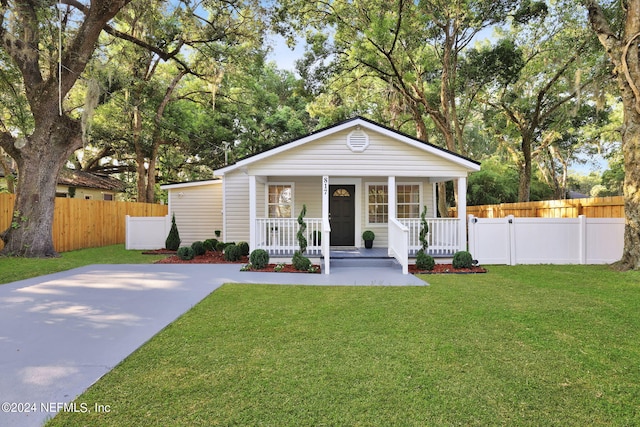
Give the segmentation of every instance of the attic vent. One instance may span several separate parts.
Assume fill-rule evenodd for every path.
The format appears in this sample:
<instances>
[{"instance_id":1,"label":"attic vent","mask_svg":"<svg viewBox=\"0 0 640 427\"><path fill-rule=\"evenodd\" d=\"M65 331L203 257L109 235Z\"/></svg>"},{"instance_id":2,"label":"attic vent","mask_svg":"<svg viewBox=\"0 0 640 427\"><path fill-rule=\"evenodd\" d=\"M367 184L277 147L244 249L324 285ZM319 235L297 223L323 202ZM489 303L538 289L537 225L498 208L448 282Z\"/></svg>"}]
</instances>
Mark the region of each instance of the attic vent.
<instances>
[{"instance_id":1,"label":"attic vent","mask_svg":"<svg viewBox=\"0 0 640 427\"><path fill-rule=\"evenodd\" d=\"M350 149L354 152L362 152L366 150L369 145L369 138L367 134L362 130L358 127L350 133L347 138L347 144Z\"/></svg>"}]
</instances>

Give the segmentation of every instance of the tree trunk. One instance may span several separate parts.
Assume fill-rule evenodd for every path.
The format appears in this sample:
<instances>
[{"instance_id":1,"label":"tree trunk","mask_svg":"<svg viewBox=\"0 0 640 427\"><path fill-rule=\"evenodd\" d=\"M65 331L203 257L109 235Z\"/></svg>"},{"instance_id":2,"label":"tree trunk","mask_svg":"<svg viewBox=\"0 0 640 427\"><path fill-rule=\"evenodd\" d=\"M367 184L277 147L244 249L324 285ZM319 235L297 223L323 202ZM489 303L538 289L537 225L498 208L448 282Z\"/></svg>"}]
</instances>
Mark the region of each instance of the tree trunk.
<instances>
[{"instance_id":1,"label":"tree trunk","mask_svg":"<svg viewBox=\"0 0 640 427\"><path fill-rule=\"evenodd\" d=\"M640 171L638 167L640 160L640 72L638 41L640 34L640 0L631 0L626 3L624 26L624 35L619 39L612 30L607 18L595 0L584 0L584 4L588 11L590 23L616 69L617 82L622 98L624 113L622 133L622 148L624 160L625 177L623 191L625 202L625 222L624 245L622 258L614 265L619 269L623 270L632 269L640 269Z\"/></svg>"},{"instance_id":2,"label":"tree trunk","mask_svg":"<svg viewBox=\"0 0 640 427\"><path fill-rule=\"evenodd\" d=\"M20 150L21 155L17 157L19 176L12 221L8 229L0 235L5 244L1 254L7 256L42 257L57 257L53 242L53 223L57 178L67 159L81 144L79 124L65 117L50 118L51 126L46 129L54 128L50 136L45 132L37 132L28 139L26 145Z\"/></svg>"},{"instance_id":3,"label":"tree trunk","mask_svg":"<svg viewBox=\"0 0 640 427\"><path fill-rule=\"evenodd\" d=\"M519 178L518 195L518 202L528 202L530 199L530 192L532 172L532 156L531 151L532 141L530 135L523 133L522 136L521 150L523 157Z\"/></svg>"},{"instance_id":4,"label":"tree trunk","mask_svg":"<svg viewBox=\"0 0 640 427\"><path fill-rule=\"evenodd\" d=\"M636 108L635 99L631 93L631 89L623 90L624 122L622 133L625 177L623 187L623 192L625 203L625 226L623 255L620 261L615 266L621 270L634 269L640 269L640 170L638 166L640 162L640 114Z\"/></svg>"}]
</instances>

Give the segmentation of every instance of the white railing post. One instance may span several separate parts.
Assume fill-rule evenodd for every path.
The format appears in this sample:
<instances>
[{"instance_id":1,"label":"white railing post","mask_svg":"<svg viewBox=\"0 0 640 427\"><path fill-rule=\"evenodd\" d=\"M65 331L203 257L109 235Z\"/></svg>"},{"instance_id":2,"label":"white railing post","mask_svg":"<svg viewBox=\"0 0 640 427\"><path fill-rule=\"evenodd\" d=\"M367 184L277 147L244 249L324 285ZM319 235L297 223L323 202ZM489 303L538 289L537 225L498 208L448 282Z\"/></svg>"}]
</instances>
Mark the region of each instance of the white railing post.
<instances>
[{"instance_id":1,"label":"white railing post","mask_svg":"<svg viewBox=\"0 0 640 427\"><path fill-rule=\"evenodd\" d=\"M322 221L322 253L324 257L324 274L330 274L330 234L331 230L330 223L328 218L323 218Z\"/></svg>"},{"instance_id":2,"label":"white railing post","mask_svg":"<svg viewBox=\"0 0 640 427\"><path fill-rule=\"evenodd\" d=\"M394 257L401 264L402 268L403 274L408 274L408 253L409 229L401 223L396 218L389 218L388 224L389 244L389 255Z\"/></svg>"}]
</instances>

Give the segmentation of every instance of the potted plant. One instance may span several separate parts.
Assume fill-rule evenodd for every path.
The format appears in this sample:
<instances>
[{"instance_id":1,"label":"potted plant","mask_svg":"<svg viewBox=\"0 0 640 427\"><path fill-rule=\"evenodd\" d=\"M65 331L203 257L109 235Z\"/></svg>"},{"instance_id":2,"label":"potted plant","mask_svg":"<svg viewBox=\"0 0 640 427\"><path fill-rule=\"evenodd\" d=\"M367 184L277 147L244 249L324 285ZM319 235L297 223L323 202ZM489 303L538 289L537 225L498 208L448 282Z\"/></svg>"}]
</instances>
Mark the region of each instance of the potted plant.
<instances>
[{"instance_id":1,"label":"potted plant","mask_svg":"<svg viewBox=\"0 0 640 427\"><path fill-rule=\"evenodd\" d=\"M373 240L375 239L375 235L373 231L369 230L367 230L363 232L362 237L365 243L365 248L370 249L372 248L373 244Z\"/></svg>"}]
</instances>

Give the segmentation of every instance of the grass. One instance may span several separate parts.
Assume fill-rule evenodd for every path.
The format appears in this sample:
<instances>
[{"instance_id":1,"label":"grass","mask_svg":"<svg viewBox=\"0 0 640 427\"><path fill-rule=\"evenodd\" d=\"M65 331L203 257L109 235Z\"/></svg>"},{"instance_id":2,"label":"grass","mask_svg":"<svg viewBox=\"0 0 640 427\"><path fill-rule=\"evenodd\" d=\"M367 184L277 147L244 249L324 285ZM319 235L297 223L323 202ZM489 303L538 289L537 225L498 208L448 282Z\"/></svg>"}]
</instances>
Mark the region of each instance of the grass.
<instances>
[{"instance_id":1,"label":"grass","mask_svg":"<svg viewBox=\"0 0 640 427\"><path fill-rule=\"evenodd\" d=\"M224 285L134 353L77 399L81 404L108 406L109 413L60 413L47 426L140 426L227 425L298 426L344 425L353 426L504 425L531 426L640 425L640 272L615 273L604 266L493 266L486 275L427 276L430 287L318 287L246 285Z\"/></svg>"},{"instance_id":2,"label":"grass","mask_svg":"<svg viewBox=\"0 0 640 427\"><path fill-rule=\"evenodd\" d=\"M142 255L141 251L128 251L124 249L124 245L113 245L105 247L86 249L61 253L59 258L50 258L42 259L7 257L0 257L0 284L16 281L67 270L91 264L128 264L151 263L166 256Z\"/></svg>"}]
</instances>

